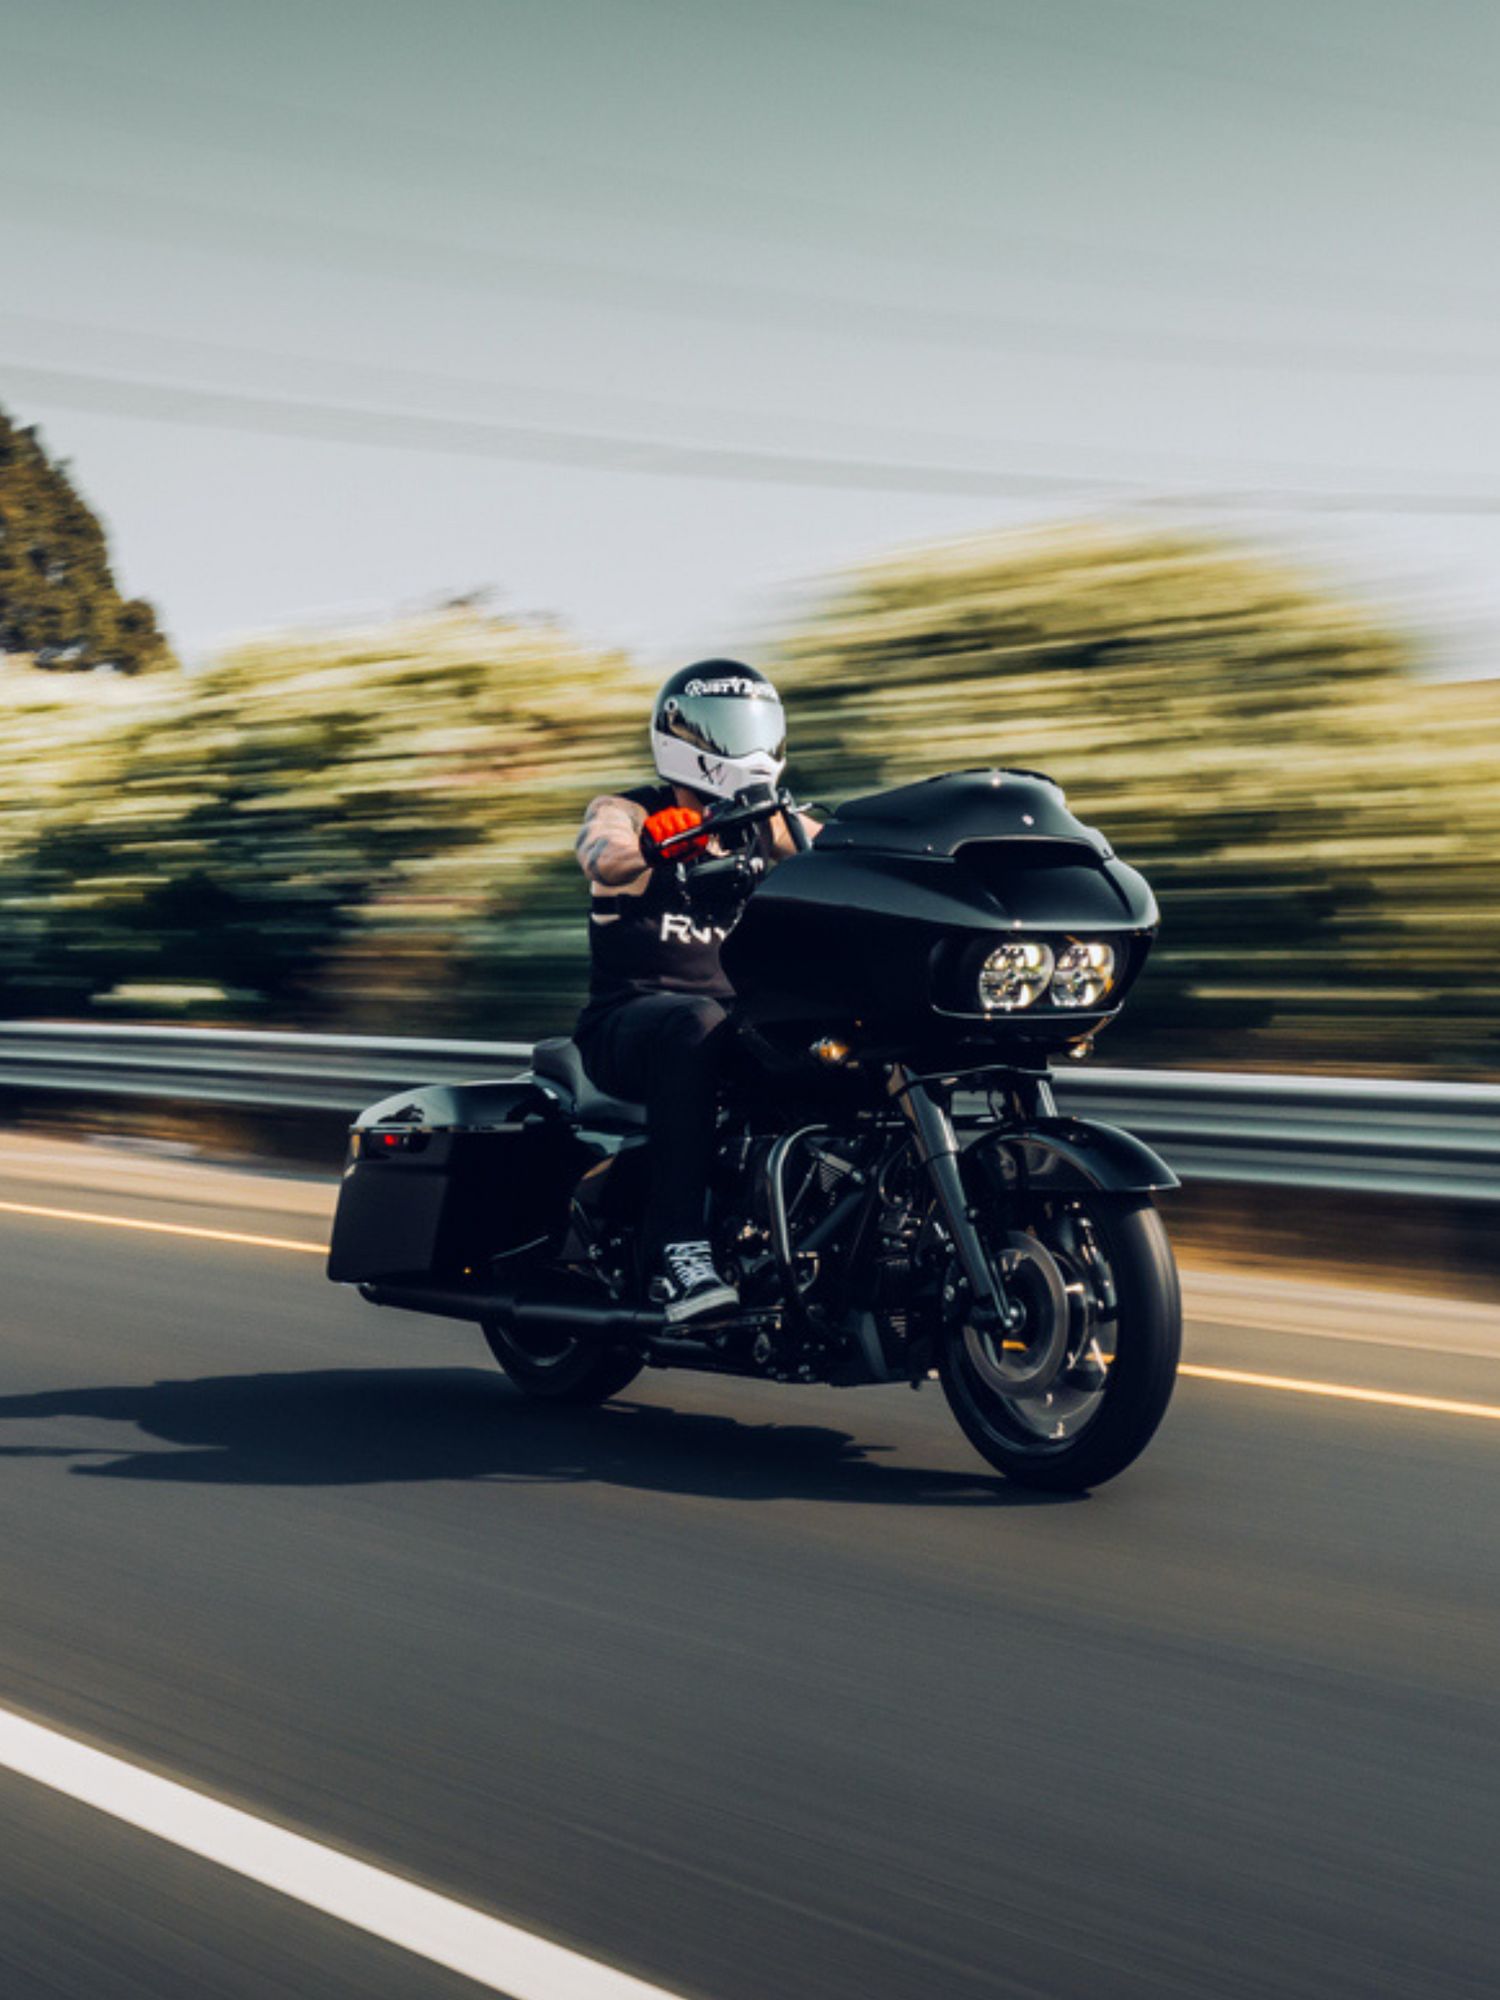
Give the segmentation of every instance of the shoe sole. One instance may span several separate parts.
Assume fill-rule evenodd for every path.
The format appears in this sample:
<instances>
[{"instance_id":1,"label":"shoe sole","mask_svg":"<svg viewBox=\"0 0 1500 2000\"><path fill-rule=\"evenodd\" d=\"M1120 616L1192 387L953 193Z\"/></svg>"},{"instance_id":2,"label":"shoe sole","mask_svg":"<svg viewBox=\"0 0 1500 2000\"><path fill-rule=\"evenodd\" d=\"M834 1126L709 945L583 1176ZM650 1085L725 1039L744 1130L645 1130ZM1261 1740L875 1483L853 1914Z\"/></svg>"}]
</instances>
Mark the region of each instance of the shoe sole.
<instances>
[{"instance_id":1,"label":"shoe sole","mask_svg":"<svg viewBox=\"0 0 1500 2000\"><path fill-rule=\"evenodd\" d=\"M691 1299L668 1304L664 1310L666 1322L670 1325L677 1325L737 1308L739 1304L738 1294L733 1288L726 1285Z\"/></svg>"}]
</instances>

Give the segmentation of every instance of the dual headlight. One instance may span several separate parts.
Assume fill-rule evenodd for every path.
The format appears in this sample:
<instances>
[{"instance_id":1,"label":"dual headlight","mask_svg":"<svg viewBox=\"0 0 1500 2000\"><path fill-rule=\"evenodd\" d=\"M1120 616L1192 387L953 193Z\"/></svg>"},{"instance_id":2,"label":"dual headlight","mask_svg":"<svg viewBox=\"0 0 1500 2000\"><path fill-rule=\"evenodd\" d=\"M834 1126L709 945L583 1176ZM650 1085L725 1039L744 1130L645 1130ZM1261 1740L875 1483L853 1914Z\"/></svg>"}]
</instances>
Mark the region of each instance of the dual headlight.
<instances>
[{"instance_id":1,"label":"dual headlight","mask_svg":"<svg viewBox=\"0 0 1500 2000\"><path fill-rule=\"evenodd\" d=\"M1018 1011L1030 1007L1046 993L1056 1007L1078 1011L1100 1007L1115 981L1116 954L1112 946L1101 942L1075 942L1056 952L1045 942L1031 940L1004 944L986 958L978 975L979 1002L987 1013Z\"/></svg>"}]
</instances>

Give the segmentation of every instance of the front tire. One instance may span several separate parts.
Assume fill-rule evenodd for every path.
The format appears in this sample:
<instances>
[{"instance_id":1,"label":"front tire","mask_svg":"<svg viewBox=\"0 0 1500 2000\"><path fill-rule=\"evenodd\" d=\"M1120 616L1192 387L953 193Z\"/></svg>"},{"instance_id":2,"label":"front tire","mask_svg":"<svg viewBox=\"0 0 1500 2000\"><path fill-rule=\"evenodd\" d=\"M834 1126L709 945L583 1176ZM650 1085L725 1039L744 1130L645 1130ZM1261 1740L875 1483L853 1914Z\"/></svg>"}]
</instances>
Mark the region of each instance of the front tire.
<instances>
[{"instance_id":1,"label":"front tire","mask_svg":"<svg viewBox=\"0 0 1500 2000\"><path fill-rule=\"evenodd\" d=\"M1020 1338L1006 1342L969 1324L962 1311L944 1328L939 1347L939 1374L951 1410L972 1445L991 1465L1017 1484L1048 1491L1080 1491L1104 1483L1131 1464L1153 1437L1170 1401L1181 1349L1181 1303L1175 1261L1159 1214L1145 1197L1096 1195L1041 1203L1010 1242L1011 1289L1029 1313ZM1025 1359L1054 1337L1059 1276L1067 1314L1067 1358L1056 1374L1036 1385L1025 1381Z\"/></svg>"},{"instance_id":2,"label":"front tire","mask_svg":"<svg viewBox=\"0 0 1500 2000\"><path fill-rule=\"evenodd\" d=\"M483 1322L480 1328L494 1357L513 1384L531 1399L561 1406L590 1407L610 1399L635 1379L644 1365L638 1355L577 1337L546 1332L523 1332L498 1321Z\"/></svg>"}]
</instances>

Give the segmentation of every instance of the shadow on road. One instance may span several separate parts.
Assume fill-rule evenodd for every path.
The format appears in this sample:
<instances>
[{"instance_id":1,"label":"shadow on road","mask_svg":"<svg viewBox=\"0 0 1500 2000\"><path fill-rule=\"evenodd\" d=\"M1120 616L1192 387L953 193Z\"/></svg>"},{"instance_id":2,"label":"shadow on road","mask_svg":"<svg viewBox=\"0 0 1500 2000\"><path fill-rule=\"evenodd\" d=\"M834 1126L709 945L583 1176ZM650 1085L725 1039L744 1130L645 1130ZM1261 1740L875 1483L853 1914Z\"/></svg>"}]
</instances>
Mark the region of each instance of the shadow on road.
<instances>
[{"instance_id":1,"label":"shadow on road","mask_svg":"<svg viewBox=\"0 0 1500 2000\"><path fill-rule=\"evenodd\" d=\"M190 1483L309 1486L419 1481L594 1481L636 1488L747 1500L788 1498L868 1504L1057 1505L1056 1499L1007 1485L976 1461L973 1474L881 1462L889 1447L825 1425L746 1424L726 1415L685 1412L624 1400L582 1412L530 1404L500 1378L468 1369L362 1369L214 1377L131 1386L72 1389L0 1398L0 1423L53 1418L128 1425L179 1450L132 1450L95 1438L69 1445L0 1442L0 1460L69 1457L72 1471L92 1477Z\"/></svg>"}]
</instances>

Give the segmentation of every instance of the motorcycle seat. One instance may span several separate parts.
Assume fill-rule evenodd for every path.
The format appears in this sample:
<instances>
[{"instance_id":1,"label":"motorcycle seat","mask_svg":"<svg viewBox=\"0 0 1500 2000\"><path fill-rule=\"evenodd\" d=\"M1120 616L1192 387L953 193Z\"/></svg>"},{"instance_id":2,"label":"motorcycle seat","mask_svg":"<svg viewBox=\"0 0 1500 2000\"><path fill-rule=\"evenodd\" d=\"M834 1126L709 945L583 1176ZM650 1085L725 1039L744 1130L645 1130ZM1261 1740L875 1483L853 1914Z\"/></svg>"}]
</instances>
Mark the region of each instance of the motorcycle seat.
<instances>
[{"instance_id":1,"label":"motorcycle seat","mask_svg":"<svg viewBox=\"0 0 1500 2000\"><path fill-rule=\"evenodd\" d=\"M576 1045L569 1038L552 1038L535 1043L532 1052L533 1075L567 1092L580 1123L614 1129L644 1129L646 1121L645 1106L602 1093L588 1080Z\"/></svg>"}]
</instances>

